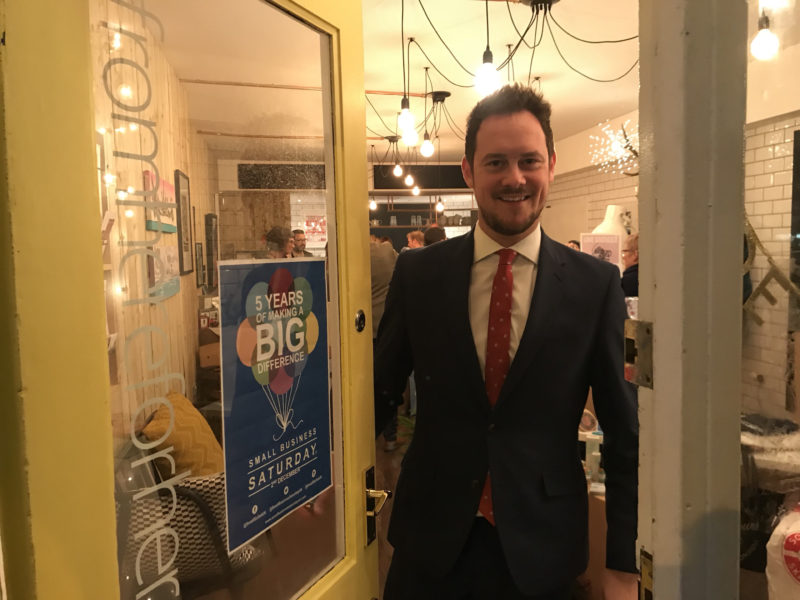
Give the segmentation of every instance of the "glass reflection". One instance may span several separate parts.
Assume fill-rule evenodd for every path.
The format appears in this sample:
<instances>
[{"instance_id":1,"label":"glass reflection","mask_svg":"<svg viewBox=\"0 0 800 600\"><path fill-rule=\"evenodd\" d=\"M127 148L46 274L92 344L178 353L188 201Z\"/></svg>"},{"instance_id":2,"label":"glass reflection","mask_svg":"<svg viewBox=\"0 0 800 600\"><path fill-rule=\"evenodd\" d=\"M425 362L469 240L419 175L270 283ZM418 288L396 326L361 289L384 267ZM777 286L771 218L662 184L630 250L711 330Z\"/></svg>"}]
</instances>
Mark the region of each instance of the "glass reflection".
<instances>
[{"instance_id":1,"label":"glass reflection","mask_svg":"<svg viewBox=\"0 0 800 600\"><path fill-rule=\"evenodd\" d=\"M267 3L239 0L223 3L170 0L135 4L122 0L91 0L97 182L100 195L109 370L111 383L121 598L250 598L294 598L343 557L342 471L339 384L335 234L330 105L330 38ZM228 553L220 378L218 261L232 259L288 258L306 253L327 259L330 412L332 416L331 459L334 485L232 553Z\"/></svg>"},{"instance_id":2,"label":"glass reflection","mask_svg":"<svg viewBox=\"0 0 800 600\"><path fill-rule=\"evenodd\" d=\"M797 102L795 73L800 55L800 29L795 1L767 2L751 2L748 13L748 37L752 50L748 59L747 122L745 129L745 215L741 440L742 450L740 597L750 599L790 600L800 592L800 490L800 351L800 303L800 174L795 156L800 149L800 106ZM781 41L777 52L761 53L756 38L763 35L767 28Z\"/></svg>"}]
</instances>

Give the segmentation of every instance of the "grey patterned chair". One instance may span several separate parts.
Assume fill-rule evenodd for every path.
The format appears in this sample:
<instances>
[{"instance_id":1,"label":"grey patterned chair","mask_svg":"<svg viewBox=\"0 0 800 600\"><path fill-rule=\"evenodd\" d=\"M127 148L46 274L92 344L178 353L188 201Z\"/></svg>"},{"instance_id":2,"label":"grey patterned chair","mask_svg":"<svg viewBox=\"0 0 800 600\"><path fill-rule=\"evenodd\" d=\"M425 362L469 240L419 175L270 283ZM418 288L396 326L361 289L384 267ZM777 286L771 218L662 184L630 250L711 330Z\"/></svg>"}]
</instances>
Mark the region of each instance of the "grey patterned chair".
<instances>
[{"instance_id":1,"label":"grey patterned chair","mask_svg":"<svg viewBox=\"0 0 800 600\"><path fill-rule=\"evenodd\" d=\"M116 497L119 563L122 600L133 599L147 584L156 582L168 571L178 570L175 576L180 584L180 599L190 600L226 587L233 600L241 600L243 596L243 583L257 574L261 567L262 550L249 544L229 555L226 548L224 474L184 478L174 485L175 501L170 490L165 487L146 493L159 485L157 470L147 465L132 468L131 463L146 454L132 445L117 458L117 482ZM177 552L172 534L159 536L162 568L159 576L158 554L154 551L143 552L137 563L137 555L160 521L162 527L171 529L177 537ZM176 597L173 586L163 585L147 595L154 600ZM171 557L175 562L167 569L163 566Z\"/></svg>"}]
</instances>

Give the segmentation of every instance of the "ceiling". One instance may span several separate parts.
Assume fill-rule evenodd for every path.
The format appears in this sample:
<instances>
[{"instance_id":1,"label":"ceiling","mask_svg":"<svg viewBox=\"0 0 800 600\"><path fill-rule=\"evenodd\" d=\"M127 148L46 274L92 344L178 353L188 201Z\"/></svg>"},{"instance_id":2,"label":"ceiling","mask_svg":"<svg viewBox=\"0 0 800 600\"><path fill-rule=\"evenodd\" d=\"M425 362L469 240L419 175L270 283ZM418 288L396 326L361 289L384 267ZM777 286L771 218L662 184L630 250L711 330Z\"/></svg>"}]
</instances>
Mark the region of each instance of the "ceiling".
<instances>
[{"instance_id":1,"label":"ceiling","mask_svg":"<svg viewBox=\"0 0 800 600\"><path fill-rule=\"evenodd\" d=\"M320 35L260 0L161 0L147 4L164 25L166 57L187 90L191 122L218 155L258 160L320 160L322 155L322 69ZM472 78L456 64L423 14L423 5L442 39L466 68L472 71L479 65L486 43L485 3L480 0L405 0L404 35L415 38L432 62L425 58L417 46L411 46L408 68L412 110L421 120L425 87L424 67L428 65L433 88L452 92L445 104L457 126L464 130L467 114L479 97L473 88L457 88L434 70L433 65L457 84L470 85ZM531 75L541 79L535 85L553 105L553 130L558 141L603 121L635 110L638 100L638 67L615 83L595 83L571 71L557 53L547 29L535 53ZM401 53L401 0L363 0L365 67L365 87L374 110L367 104L365 137L380 159L388 145L381 137L389 134L398 111L403 88ZM552 7L552 15L562 27L575 36L591 40L628 38L638 33L638 0L560 0ZM573 66L595 78L608 79L624 74L638 59L638 39L618 44L586 44L570 38L553 23L551 28L562 53ZM522 32L531 18L531 7L503 0L489 1L490 42L496 65L507 56L507 45L519 42L509 12ZM445 124L439 129L442 161L459 161L464 144ZM517 81L528 82L531 51L522 43L512 62ZM186 26L187 15L191 13L191 27ZM533 42L533 28L526 39Z\"/></svg>"},{"instance_id":2,"label":"ceiling","mask_svg":"<svg viewBox=\"0 0 800 600\"><path fill-rule=\"evenodd\" d=\"M412 92L424 94L424 67L430 66L429 74L435 89L450 91L453 95L444 102L460 129L465 129L467 115L479 98L475 88L457 88L436 71L434 66L455 83L468 86L473 80L455 61L443 44L442 39L463 65L472 72L480 65L486 44L486 6L483 0L405 0L404 29L405 38L414 37L430 60L413 44L410 49L409 72ZM557 140L590 128L605 119L622 115L636 109L638 104L638 65L626 76L614 83L596 83L572 71L559 56L548 29L544 29L544 34L534 53L522 43L513 58L515 80L527 84L529 75L541 78L535 85L553 105L552 127ZM363 0L365 63L365 86L366 90L402 92L401 0ZM635 36L638 32L638 0L561 0L552 6L552 16L565 30L578 37L590 40L613 40ZM579 70L597 79L612 79L625 73L638 59L638 39L616 44L587 44L572 39L552 23L551 28L557 44L566 59ZM511 18L519 31L524 31L532 15L531 7L517 2L491 0L488 4L490 45L496 66L506 58L509 44L517 44L520 39ZM402 94L392 96L368 94L387 126L393 127ZM444 125L440 130L442 160L460 160L464 144ZM367 127L385 136L389 131L367 103ZM411 108L420 120L424 113L423 98L411 98ZM534 32L532 27L525 40L533 46ZM441 38L437 36L422 10L423 6ZM387 146L386 142L374 141L376 151ZM504 82L509 76L507 67L502 72Z\"/></svg>"}]
</instances>

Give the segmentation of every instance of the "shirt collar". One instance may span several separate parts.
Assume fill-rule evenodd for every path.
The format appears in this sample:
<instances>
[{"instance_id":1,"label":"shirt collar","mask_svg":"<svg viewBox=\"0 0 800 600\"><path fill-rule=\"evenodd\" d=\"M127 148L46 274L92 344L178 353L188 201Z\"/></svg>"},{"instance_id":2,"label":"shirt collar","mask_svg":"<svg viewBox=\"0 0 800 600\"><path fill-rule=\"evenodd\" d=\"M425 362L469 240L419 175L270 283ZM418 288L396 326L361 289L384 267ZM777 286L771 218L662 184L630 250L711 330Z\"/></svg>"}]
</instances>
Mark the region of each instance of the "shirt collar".
<instances>
[{"instance_id":1,"label":"shirt collar","mask_svg":"<svg viewBox=\"0 0 800 600\"><path fill-rule=\"evenodd\" d=\"M536 228L524 238L510 247L510 248L536 265L538 262L541 244L541 227L538 223ZM504 247L499 244L488 236L478 223L474 230L474 248L473 263L476 263L491 255Z\"/></svg>"}]
</instances>

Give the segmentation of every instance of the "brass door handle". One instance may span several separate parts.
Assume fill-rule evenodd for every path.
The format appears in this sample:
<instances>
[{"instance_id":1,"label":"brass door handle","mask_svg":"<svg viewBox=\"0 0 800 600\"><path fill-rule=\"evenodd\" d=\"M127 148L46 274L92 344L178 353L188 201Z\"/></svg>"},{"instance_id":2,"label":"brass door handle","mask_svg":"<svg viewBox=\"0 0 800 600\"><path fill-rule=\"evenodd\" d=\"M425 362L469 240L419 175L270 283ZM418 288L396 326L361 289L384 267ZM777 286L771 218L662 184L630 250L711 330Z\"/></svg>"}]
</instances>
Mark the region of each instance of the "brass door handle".
<instances>
[{"instance_id":1,"label":"brass door handle","mask_svg":"<svg viewBox=\"0 0 800 600\"><path fill-rule=\"evenodd\" d=\"M366 512L367 517L375 517L380 513L388 499L392 497L392 492L389 490L382 490L366 489L367 501L368 507L370 499L374 501L373 507L370 511L369 508Z\"/></svg>"}]
</instances>

